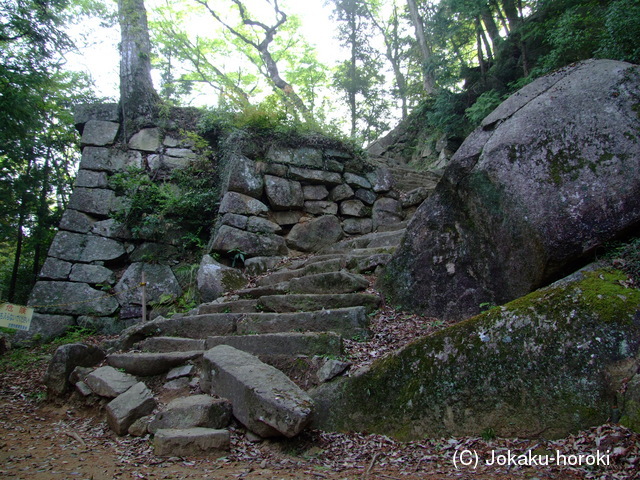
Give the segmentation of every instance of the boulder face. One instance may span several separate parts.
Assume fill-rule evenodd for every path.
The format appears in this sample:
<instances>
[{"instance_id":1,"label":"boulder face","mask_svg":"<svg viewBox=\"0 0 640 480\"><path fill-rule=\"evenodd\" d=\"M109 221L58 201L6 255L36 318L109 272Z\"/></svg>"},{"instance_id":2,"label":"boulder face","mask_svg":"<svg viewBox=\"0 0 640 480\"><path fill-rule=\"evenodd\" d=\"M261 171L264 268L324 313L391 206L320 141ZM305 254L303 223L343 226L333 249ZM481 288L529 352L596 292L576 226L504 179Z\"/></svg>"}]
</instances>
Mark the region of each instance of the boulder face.
<instances>
[{"instance_id":1,"label":"boulder face","mask_svg":"<svg viewBox=\"0 0 640 480\"><path fill-rule=\"evenodd\" d=\"M461 319L477 313L482 303L501 304L526 294L561 277L588 259L595 248L638 225L640 214L640 67L612 60L582 62L535 81L513 95L484 120L481 126L469 136L454 156L435 192L420 207L410 223L403 243L387 267L380 286L395 302L416 311L446 319Z\"/></svg>"},{"instance_id":2,"label":"boulder face","mask_svg":"<svg viewBox=\"0 0 640 480\"><path fill-rule=\"evenodd\" d=\"M313 428L337 431L364 431L394 436L403 440L420 438L477 435L490 428L500 437L560 437L606 422L617 400L624 420L631 426L640 418L638 390L621 388L624 384L635 385L640 381L638 352L640 347L640 290L623 286L627 274L611 269L586 268L572 276L514 301L415 341L403 349L346 378L339 379L310 392L316 406Z\"/></svg>"}]
</instances>

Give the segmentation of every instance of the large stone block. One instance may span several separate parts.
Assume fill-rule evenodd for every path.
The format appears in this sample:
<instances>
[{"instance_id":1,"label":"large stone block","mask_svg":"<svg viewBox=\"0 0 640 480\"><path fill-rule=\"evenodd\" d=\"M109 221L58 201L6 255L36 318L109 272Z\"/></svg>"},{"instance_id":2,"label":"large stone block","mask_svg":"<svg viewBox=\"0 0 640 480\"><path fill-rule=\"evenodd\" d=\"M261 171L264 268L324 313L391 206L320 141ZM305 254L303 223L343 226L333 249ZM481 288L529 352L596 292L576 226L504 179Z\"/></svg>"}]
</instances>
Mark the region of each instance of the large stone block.
<instances>
[{"instance_id":1,"label":"large stone block","mask_svg":"<svg viewBox=\"0 0 640 480\"><path fill-rule=\"evenodd\" d=\"M339 173L329 172L322 170L318 170L295 167L291 167L289 171L290 178L294 180L302 181L314 184L324 184L329 186L342 184L342 177Z\"/></svg>"},{"instance_id":2,"label":"large stone block","mask_svg":"<svg viewBox=\"0 0 640 480\"><path fill-rule=\"evenodd\" d=\"M211 250L226 253L235 249L243 251L246 257L287 255L288 251L285 241L282 237L274 234L258 234L241 230L224 225L218 231L213 240Z\"/></svg>"},{"instance_id":3,"label":"large stone block","mask_svg":"<svg viewBox=\"0 0 640 480\"><path fill-rule=\"evenodd\" d=\"M194 395L186 397L178 398L173 400L167 405L166 409L158 413L150 423L148 428L149 432L154 434L161 429L181 429L199 427L217 429L221 429L227 427L231 421L232 407L229 401L225 399L215 399L208 395Z\"/></svg>"},{"instance_id":4,"label":"large stone block","mask_svg":"<svg viewBox=\"0 0 640 480\"><path fill-rule=\"evenodd\" d=\"M231 191L244 194L254 198L261 198L264 187L264 182L262 173L259 164L241 155L233 155L227 160L230 164L229 168L223 183L223 191Z\"/></svg>"},{"instance_id":5,"label":"large stone block","mask_svg":"<svg viewBox=\"0 0 640 480\"><path fill-rule=\"evenodd\" d=\"M118 149L99 147L92 147L88 146L83 149L80 165L80 169L85 169L89 170L102 171L113 173L125 171L129 167L135 167L140 168L142 165L142 157L140 152L118 150Z\"/></svg>"},{"instance_id":6,"label":"large stone block","mask_svg":"<svg viewBox=\"0 0 640 480\"><path fill-rule=\"evenodd\" d=\"M116 103L92 103L90 104L81 104L74 107L74 123L80 130L88 122L91 120L99 120L113 122L119 122L119 105Z\"/></svg>"},{"instance_id":7,"label":"large stone block","mask_svg":"<svg viewBox=\"0 0 640 480\"><path fill-rule=\"evenodd\" d=\"M152 413L157 404L152 393L143 382L139 382L110 402L106 408L107 418L107 422L112 430L119 435L125 435L128 431L129 427L138 419Z\"/></svg>"},{"instance_id":8,"label":"large stone block","mask_svg":"<svg viewBox=\"0 0 640 480\"><path fill-rule=\"evenodd\" d=\"M84 126L81 138L81 146L93 145L94 146L105 146L113 144L119 130L120 126L118 123L101 120L88 120Z\"/></svg>"},{"instance_id":9,"label":"large stone block","mask_svg":"<svg viewBox=\"0 0 640 480\"><path fill-rule=\"evenodd\" d=\"M63 231L59 231L56 235L49 249L49 256L63 260L87 263L98 261L106 261L119 259L126 254L123 244L117 241L103 237L91 235L86 235Z\"/></svg>"},{"instance_id":10,"label":"large stone block","mask_svg":"<svg viewBox=\"0 0 640 480\"><path fill-rule=\"evenodd\" d=\"M132 375L141 376L152 376L166 373L173 368L184 364L189 361L197 359L202 355L202 351L186 351L182 352L136 352L111 354L106 358L109 365L122 370Z\"/></svg>"},{"instance_id":11,"label":"large stone block","mask_svg":"<svg viewBox=\"0 0 640 480\"><path fill-rule=\"evenodd\" d=\"M390 198L384 197L379 199L374 203L372 212L373 226L374 230L381 226L395 224L400 222L403 220L401 203L397 200Z\"/></svg>"},{"instance_id":12,"label":"large stone block","mask_svg":"<svg viewBox=\"0 0 640 480\"><path fill-rule=\"evenodd\" d=\"M154 454L160 456L178 456L182 457L201 456L205 456L208 458L214 458L227 455L230 448L230 432L225 430L197 427L185 429L161 429L157 431L154 437Z\"/></svg>"},{"instance_id":13,"label":"large stone block","mask_svg":"<svg viewBox=\"0 0 640 480\"><path fill-rule=\"evenodd\" d=\"M140 150L150 152L155 152L159 150L162 144L161 139L161 133L159 128L146 128L133 135L129 141L129 148L136 150Z\"/></svg>"},{"instance_id":14,"label":"large stone block","mask_svg":"<svg viewBox=\"0 0 640 480\"><path fill-rule=\"evenodd\" d=\"M140 305L142 302L142 289L140 286L142 279L142 274L144 271L146 284L146 297L148 302L153 302L158 300L162 297L170 296L176 298L182 295L182 289L173 272L169 266L165 265L138 262L130 265L115 286L117 297L121 304L135 304Z\"/></svg>"},{"instance_id":15,"label":"large stone block","mask_svg":"<svg viewBox=\"0 0 640 480\"><path fill-rule=\"evenodd\" d=\"M117 370L110 366L103 366L90 373L85 377L84 381L94 393L102 397L113 398L117 397L138 383L135 377L126 373Z\"/></svg>"},{"instance_id":16,"label":"large stone block","mask_svg":"<svg viewBox=\"0 0 640 480\"><path fill-rule=\"evenodd\" d=\"M116 282L115 273L111 270L105 267L97 265L79 264L75 264L71 270L69 277L69 281L91 284L112 284Z\"/></svg>"},{"instance_id":17,"label":"large stone block","mask_svg":"<svg viewBox=\"0 0 640 480\"><path fill-rule=\"evenodd\" d=\"M317 251L325 247L332 245L343 237L343 232L339 220L336 216L330 215L326 215L311 220L307 222L296 224L292 229L287 237L287 243L291 249L310 252L311 251Z\"/></svg>"},{"instance_id":18,"label":"large stone block","mask_svg":"<svg viewBox=\"0 0 640 480\"><path fill-rule=\"evenodd\" d=\"M20 330L15 333L11 341L17 345L23 345L28 346L35 342L48 342L65 334L68 329L76 324L74 317L66 315L51 315L35 312L31 321L30 329L26 331Z\"/></svg>"},{"instance_id":19,"label":"large stone block","mask_svg":"<svg viewBox=\"0 0 640 480\"><path fill-rule=\"evenodd\" d=\"M107 316L112 314L118 309L119 305L116 299L102 291L94 289L85 283L78 283L58 281L38 281L34 287L28 303L42 313L57 313L75 315L84 315Z\"/></svg>"},{"instance_id":20,"label":"large stone block","mask_svg":"<svg viewBox=\"0 0 640 480\"><path fill-rule=\"evenodd\" d=\"M73 192L69 201L69 208L86 213L101 216L107 216L113 207L115 195L114 190L94 188L75 187Z\"/></svg>"},{"instance_id":21,"label":"large stone block","mask_svg":"<svg viewBox=\"0 0 640 480\"><path fill-rule=\"evenodd\" d=\"M67 280L71 271L73 264L69 262L63 261L52 257L48 257L45 262L39 274L39 278L53 280Z\"/></svg>"},{"instance_id":22,"label":"large stone block","mask_svg":"<svg viewBox=\"0 0 640 480\"><path fill-rule=\"evenodd\" d=\"M220 214L229 213L244 215L258 215L263 214L269 211L268 207L259 200L237 192L227 192L222 199L219 210Z\"/></svg>"},{"instance_id":23,"label":"large stone block","mask_svg":"<svg viewBox=\"0 0 640 480\"><path fill-rule=\"evenodd\" d=\"M195 339L201 339L210 336L227 335L235 333L237 323L242 315L238 314L221 313L217 314L194 315L185 317L177 315L169 319L159 317L149 322L133 325L122 332L119 342L122 349L129 349L136 343L152 336L164 336L183 337Z\"/></svg>"},{"instance_id":24,"label":"large stone block","mask_svg":"<svg viewBox=\"0 0 640 480\"><path fill-rule=\"evenodd\" d=\"M49 362L48 368L43 380L48 392L53 395L58 396L67 392L69 388L69 377L72 371L77 367L92 367L104 359L105 355L104 351L97 347L83 344L74 343L60 346L56 350L53 356Z\"/></svg>"},{"instance_id":25,"label":"large stone block","mask_svg":"<svg viewBox=\"0 0 640 480\"><path fill-rule=\"evenodd\" d=\"M70 208L67 208L62 217L59 226L59 230L65 230L77 233L86 233L90 232L97 219L95 219L86 214Z\"/></svg>"},{"instance_id":26,"label":"large stone block","mask_svg":"<svg viewBox=\"0 0 640 480\"><path fill-rule=\"evenodd\" d=\"M101 188L106 188L109 186L108 182L108 178L106 172L100 172L88 170L80 170L77 175L74 183L74 187Z\"/></svg>"},{"instance_id":27,"label":"large stone block","mask_svg":"<svg viewBox=\"0 0 640 480\"><path fill-rule=\"evenodd\" d=\"M240 270L228 267L217 262L209 255L205 255L202 259L196 276L197 285L200 296L202 302L209 302L218 298L227 292L245 287L248 282L248 280Z\"/></svg>"},{"instance_id":28,"label":"large stone block","mask_svg":"<svg viewBox=\"0 0 640 480\"><path fill-rule=\"evenodd\" d=\"M262 356L284 355L292 357L300 355L312 356L317 355L342 355L342 337L336 333L328 332L300 333L296 331L279 333L256 335L242 335L209 337L206 341L206 348L210 349L219 345L228 345L253 355Z\"/></svg>"},{"instance_id":29,"label":"large stone block","mask_svg":"<svg viewBox=\"0 0 640 480\"><path fill-rule=\"evenodd\" d=\"M311 419L313 404L309 396L280 371L262 362L254 356L226 345L220 345L206 352L203 358L205 383L210 385L211 392L230 400L233 407L233 414L238 420L253 432L264 437L282 436L293 437L302 431Z\"/></svg>"},{"instance_id":30,"label":"large stone block","mask_svg":"<svg viewBox=\"0 0 640 480\"><path fill-rule=\"evenodd\" d=\"M276 146L272 146L269 150L266 155L267 160L277 163L292 165L300 167L305 167L322 168L323 164L322 151L312 148L289 148Z\"/></svg>"},{"instance_id":31,"label":"large stone block","mask_svg":"<svg viewBox=\"0 0 640 480\"><path fill-rule=\"evenodd\" d=\"M271 206L275 210L288 210L302 207L304 200L302 188L300 182L287 180L283 178L269 175L265 175L264 179L265 183L265 189L267 197Z\"/></svg>"},{"instance_id":32,"label":"large stone block","mask_svg":"<svg viewBox=\"0 0 640 480\"><path fill-rule=\"evenodd\" d=\"M283 313L251 313L242 315L237 324L237 333L241 335L256 334L272 334L296 331L307 332L334 332L348 338L365 338L369 337L368 323L365 307L359 306L350 308L332 308L325 310L309 312Z\"/></svg>"}]
</instances>

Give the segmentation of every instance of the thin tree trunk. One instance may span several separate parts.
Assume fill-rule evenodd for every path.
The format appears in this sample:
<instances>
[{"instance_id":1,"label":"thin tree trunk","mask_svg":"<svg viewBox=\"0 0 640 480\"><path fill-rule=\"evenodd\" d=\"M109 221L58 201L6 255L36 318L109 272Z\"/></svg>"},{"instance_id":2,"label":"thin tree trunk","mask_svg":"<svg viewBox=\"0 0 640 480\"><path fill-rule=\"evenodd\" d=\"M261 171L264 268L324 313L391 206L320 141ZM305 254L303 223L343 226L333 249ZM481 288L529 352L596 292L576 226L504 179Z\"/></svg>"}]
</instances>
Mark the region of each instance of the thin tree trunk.
<instances>
[{"instance_id":1,"label":"thin tree trunk","mask_svg":"<svg viewBox=\"0 0 640 480\"><path fill-rule=\"evenodd\" d=\"M23 231L24 221L24 212L22 206L20 211L17 229L17 237L15 254L14 255L14 259L10 281L8 295L8 302L12 303L15 301L15 297L17 286L17 282L20 264L21 262L22 248L24 235Z\"/></svg>"},{"instance_id":2,"label":"thin tree trunk","mask_svg":"<svg viewBox=\"0 0 640 480\"><path fill-rule=\"evenodd\" d=\"M153 116L159 103L159 97L153 87L151 76L151 46L149 36L146 11L144 5L144 0L118 0L118 13L121 32L120 55L120 93L121 109L125 121L135 121Z\"/></svg>"},{"instance_id":3,"label":"thin tree trunk","mask_svg":"<svg viewBox=\"0 0 640 480\"><path fill-rule=\"evenodd\" d=\"M512 31L517 27L520 18L516 4L514 0L502 0L502 5L509 24L510 31Z\"/></svg>"},{"instance_id":4,"label":"thin tree trunk","mask_svg":"<svg viewBox=\"0 0 640 480\"><path fill-rule=\"evenodd\" d=\"M425 91L430 95L435 93L435 80L432 73L427 69L432 53L431 49L426 39L424 25L415 0L407 0L411 21L414 27L418 44L422 59L423 64L424 86Z\"/></svg>"}]
</instances>

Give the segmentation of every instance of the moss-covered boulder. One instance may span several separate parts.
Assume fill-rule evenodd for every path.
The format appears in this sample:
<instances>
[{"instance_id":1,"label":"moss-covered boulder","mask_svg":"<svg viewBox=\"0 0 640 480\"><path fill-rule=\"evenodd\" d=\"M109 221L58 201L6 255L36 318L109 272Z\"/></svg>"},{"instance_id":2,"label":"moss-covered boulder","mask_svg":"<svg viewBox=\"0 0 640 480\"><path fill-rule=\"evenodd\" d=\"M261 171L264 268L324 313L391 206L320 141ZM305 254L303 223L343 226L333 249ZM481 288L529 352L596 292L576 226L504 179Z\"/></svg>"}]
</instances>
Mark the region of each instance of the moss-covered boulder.
<instances>
[{"instance_id":1,"label":"moss-covered boulder","mask_svg":"<svg viewBox=\"0 0 640 480\"><path fill-rule=\"evenodd\" d=\"M382 282L383 289L395 304L439 318L463 319L480 312L480 304L488 302L502 304L549 284L588 262L597 247L640 224L640 66L609 60L593 60L577 64L535 81L514 94L485 119L480 127L468 137L452 159L434 193L421 205L409 225L403 243L388 266Z\"/></svg>"},{"instance_id":2,"label":"moss-covered boulder","mask_svg":"<svg viewBox=\"0 0 640 480\"><path fill-rule=\"evenodd\" d=\"M381 433L404 439L449 435L478 435L490 428L501 436L538 437L558 437L607 421L616 405L622 408L622 415L630 419L640 419L639 403L635 397L627 412L622 386L628 381L638 381L640 334L640 290L623 286L626 275L616 270L590 268L501 307L498 307L414 342L392 356L379 360L366 370L323 386L311 393L316 405L315 427L343 431L355 430Z\"/></svg>"}]
</instances>

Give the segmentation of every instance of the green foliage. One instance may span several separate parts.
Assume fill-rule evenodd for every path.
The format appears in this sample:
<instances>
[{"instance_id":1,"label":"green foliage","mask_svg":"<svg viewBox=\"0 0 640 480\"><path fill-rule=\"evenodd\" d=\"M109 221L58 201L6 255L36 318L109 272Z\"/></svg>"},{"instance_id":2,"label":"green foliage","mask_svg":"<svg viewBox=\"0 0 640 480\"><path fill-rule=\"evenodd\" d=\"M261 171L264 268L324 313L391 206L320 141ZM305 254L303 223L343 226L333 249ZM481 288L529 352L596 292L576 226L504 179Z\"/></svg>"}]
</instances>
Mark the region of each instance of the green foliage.
<instances>
[{"instance_id":1,"label":"green foliage","mask_svg":"<svg viewBox=\"0 0 640 480\"><path fill-rule=\"evenodd\" d=\"M628 274L636 287L640 287L640 238L635 238L626 243L617 242L609 245L609 251L605 257L617 268Z\"/></svg>"},{"instance_id":2,"label":"green foliage","mask_svg":"<svg viewBox=\"0 0 640 480\"><path fill-rule=\"evenodd\" d=\"M486 441L494 440L496 437L496 433L494 429L490 427L485 428L481 433L481 437Z\"/></svg>"},{"instance_id":3,"label":"green foliage","mask_svg":"<svg viewBox=\"0 0 640 480\"><path fill-rule=\"evenodd\" d=\"M503 100L502 95L498 92L494 90L490 90L490 91L483 93L472 106L466 109L465 114L469 121L473 125L479 125L481 121L499 105Z\"/></svg>"},{"instance_id":4,"label":"green foliage","mask_svg":"<svg viewBox=\"0 0 640 480\"><path fill-rule=\"evenodd\" d=\"M236 263L242 263L242 265L244 265L246 254L246 252L245 252L240 249L236 248L233 249L228 251L227 253L232 259L232 268L235 268Z\"/></svg>"},{"instance_id":5,"label":"green foliage","mask_svg":"<svg viewBox=\"0 0 640 480\"><path fill-rule=\"evenodd\" d=\"M112 177L112 184L120 194L126 195L129 201L127 205L115 213L114 217L128 227L136 238L160 239L171 229L182 231L183 248L192 250L203 247L208 239L210 227L217 211L218 194L216 170L212 159L201 159L182 169L173 169L169 177L155 181L145 169L130 168L127 172L116 174Z\"/></svg>"}]
</instances>

